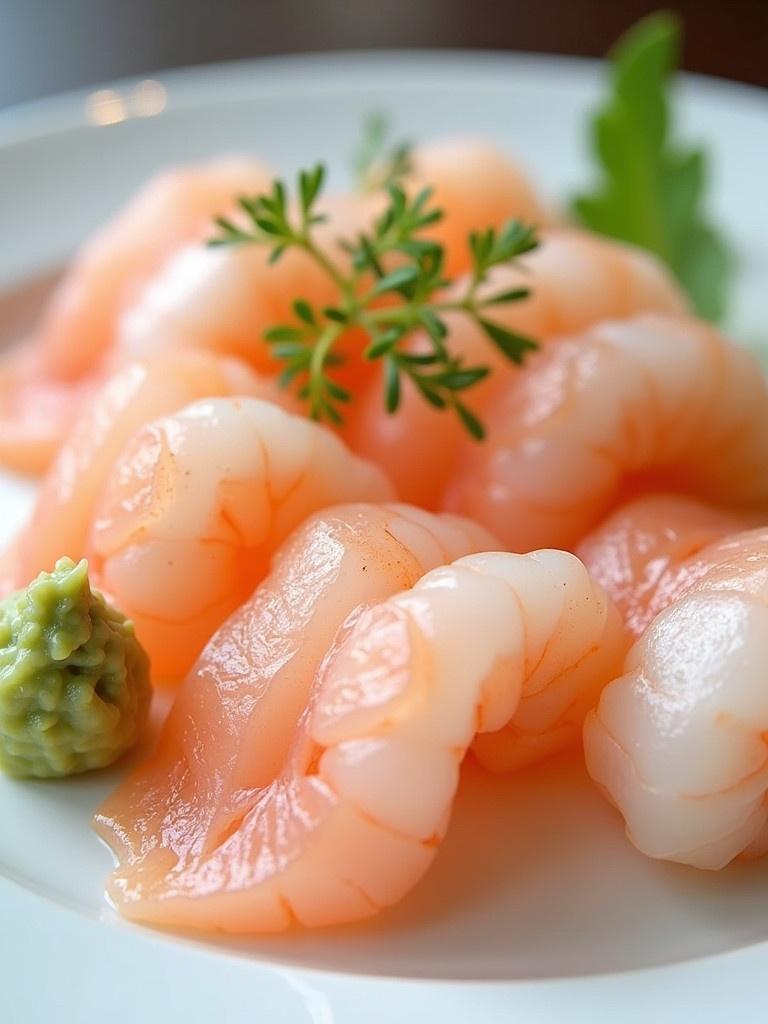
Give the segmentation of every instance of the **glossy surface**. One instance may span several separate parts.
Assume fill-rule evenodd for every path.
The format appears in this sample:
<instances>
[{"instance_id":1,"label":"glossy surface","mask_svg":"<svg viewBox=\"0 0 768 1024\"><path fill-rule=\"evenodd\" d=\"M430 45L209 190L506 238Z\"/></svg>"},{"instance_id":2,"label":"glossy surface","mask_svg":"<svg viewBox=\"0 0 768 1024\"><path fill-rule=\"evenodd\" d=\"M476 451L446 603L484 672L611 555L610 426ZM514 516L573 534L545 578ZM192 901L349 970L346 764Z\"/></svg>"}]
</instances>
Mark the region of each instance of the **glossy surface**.
<instances>
[{"instance_id":1,"label":"glossy surface","mask_svg":"<svg viewBox=\"0 0 768 1024\"><path fill-rule=\"evenodd\" d=\"M296 922L314 926L364 918L397 899L415 883L431 860L445 824L457 772L457 758L433 752L436 773L449 760L448 781L432 793L428 773L418 772L422 821L412 836L340 790L329 763L340 748L325 736L335 716L333 702L361 686L363 702L386 701L387 690L407 682L407 665L386 663L386 652L397 656L384 629L385 659L370 679L364 663L354 678L355 653L350 654L348 683L333 679L337 658L344 666L345 653L335 647L335 633L348 617L415 583L424 572L469 552L494 547L494 539L473 524L432 515L411 507L351 505L319 513L296 531L278 553L273 572L208 644L176 700L155 760L130 777L98 812L97 827L119 856L120 866L110 882L110 893L126 916L139 920L237 932L281 930ZM407 750L368 780L369 798L398 803L418 766L418 738L409 758ZM425 736L427 763L432 746Z\"/></svg>"},{"instance_id":2,"label":"glossy surface","mask_svg":"<svg viewBox=\"0 0 768 1024\"><path fill-rule=\"evenodd\" d=\"M89 238L58 283L39 322L35 324L33 340L27 350L0 359L0 461L16 469L38 471L49 462L80 407L81 396L105 376L104 360L114 342L121 311L134 300L149 276L184 242L202 237L214 212L229 207L233 190L259 189L268 179L265 170L253 161L216 160L200 166L162 173L151 179L116 216Z\"/></svg>"},{"instance_id":3,"label":"glossy surface","mask_svg":"<svg viewBox=\"0 0 768 1024\"><path fill-rule=\"evenodd\" d=\"M642 496L621 506L578 544L577 553L587 566L592 576L608 591L621 614L630 635L635 639L639 638L657 613L667 606L673 591L684 582L688 573L699 568L696 554L727 535L739 532L751 524L748 516L733 513L681 495L660 493Z\"/></svg>"},{"instance_id":4,"label":"glossy surface","mask_svg":"<svg viewBox=\"0 0 768 1024\"><path fill-rule=\"evenodd\" d=\"M114 784L115 775L80 780L70 788L0 786L3 819L18 824L0 834L0 902L15 930L0 933L0 948L14 957L0 994L2 1010L26 1007L31 1024L61 1013L63 993L76 992L78 1021L94 1024L125 1012L124 971L128 961L160 1016L252 1021L255 1000L263 1014L279 1024L409 1024L421 1014L454 1022L502 1023L511 1013L548 1024L671 1021L690 1016L710 1024L737 1013L741 1022L761 1022L765 1013L755 986L764 968L768 895L763 864L737 865L715 877L649 861L627 844L618 817L596 793L578 765L558 761L545 771L526 772L512 781L466 772L441 857L406 904L385 914L375 931L358 927L253 942L209 941L197 947L171 936L119 927L103 906L100 884L110 861L87 830L91 812ZM575 62L434 53L306 58L167 76L167 114L99 128L85 126L85 95L0 118L5 146L0 174L17 201L2 213L14 245L0 253L0 283L6 286L57 264L151 171L175 159L200 159L255 137L264 159L289 172L306 162L306 153L336 155L332 170L338 183L363 113L373 107L397 108L397 122L411 138L460 130L490 137L523 156L548 194L564 199L587 174L581 146L584 112L594 104L598 85L592 67ZM684 83L682 119L687 132L716 146L714 214L728 226L742 258L730 323L736 336L760 344L768 247L759 218L768 135L764 96L712 81ZM19 526L26 488L7 476L2 483L3 532ZM96 165L108 167L98 190L82 190L83 175ZM38 197L54 187L63 216L51 219ZM41 958L49 964L50 986L39 986ZM438 985L403 979L442 978Z\"/></svg>"},{"instance_id":5,"label":"glossy surface","mask_svg":"<svg viewBox=\"0 0 768 1024\"><path fill-rule=\"evenodd\" d=\"M216 628L246 599L268 571L272 554L289 533L312 512L344 500L386 501L395 497L391 486L378 468L354 456L329 430L301 415L289 414L267 400L243 397L203 399L146 425L133 435L113 464L93 513L86 550L96 579L136 625L137 635L151 656L156 680L179 681Z\"/></svg>"},{"instance_id":6,"label":"glossy surface","mask_svg":"<svg viewBox=\"0 0 768 1024\"><path fill-rule=\"evenodd\" d=\"M588 771L622 812L632 843L650 856L714 870L723 867L740 853L760 857L768 847L768 816L765 799L768 783L766 672L768 668L768 530L759 529L732 535L705 547L677 566L650 596L659 612L628 655L624 674L605 688L596 711L590 713L585 726L585 749Z\"/></svg>"},{"instance_id":7,"label":"glossy surface","mask_svg":"<svg viewBox=\"0 0 768 1024\"><path fill-rule=\"evenodd\" d=\"M624 321L607 322L552 347L530 361L528 372L516 376L485 412L491 429L488 443L467 453L464 466L449 489L447 507L485 523L513 550L527 550L542 544L570 548L621 501L641 489L674 489L738 509L768 514L768 388L756 358L698 320L649 314Z\"/></svg>"},{"instance_id":8,"label":"glossy surface","mask_svg":"<svg viewBox=\"0 0 768 1024\"><path fill-rule=\"evenodd\" d=\"M648 311L679 313L686 311L686 301L661 264L648 254L616 242L572 229L555 228L541 232L541 247L521 259L518 266L494 268L485 287L491 295L520 288L529 289L530 295L521 301L493 307L493 319L512 331L534 339L543 346L556 337L588 328L598 321ZM387 470L404 499L440 509L452 494L464 463L472 464L477 447L454 416L437 416L410 384L404 384L402 405L396 418L386 414L381 403L382 382L379 373L351 410L345 435L357 452L373 457ZM464 400L484 422L489 432L487 450L503 449L506 439L501 423L488 418L488 413L519 377L518 368L503 357L474 323L456 314L449 316L452 349L463 357L468 365L487 365L494 371L485 381L465 394ZM531 546L550 545L550 539L541 535ZM417 334L413 345L421 344Z\"/></svg>"},{"instance_id":9,"label":"glossy surface","mask_svg":"<svg viewBox=\"0 0 768 1024\"><path fill-rule=\"evenodd\" d=\"M87 554L94 515L117 458L128 441L138 429L154 419L173 413L200 398L233 395L252 395L272 399L279 397L273 384L260 378L236 361L223 359L203 352L182 352L159 355L144 361L132 361L106 380L101 390L84 403L65 443L58 453L39 491L33 512L23 531L6 554L13 561L13 579L9 585L23 586L40 571L49 570L62 554L78 559Z\"/></svg>"}]
</instances>

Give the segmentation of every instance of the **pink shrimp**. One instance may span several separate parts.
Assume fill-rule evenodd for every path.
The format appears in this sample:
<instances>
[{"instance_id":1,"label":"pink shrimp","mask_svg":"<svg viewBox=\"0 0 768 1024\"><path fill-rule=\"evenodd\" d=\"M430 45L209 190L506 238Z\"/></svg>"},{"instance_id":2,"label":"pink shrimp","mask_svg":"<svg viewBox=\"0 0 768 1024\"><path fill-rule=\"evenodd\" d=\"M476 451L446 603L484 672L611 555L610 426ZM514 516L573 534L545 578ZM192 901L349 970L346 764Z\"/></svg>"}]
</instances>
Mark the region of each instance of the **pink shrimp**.
<instances>
[{"instance_id":1,"label":"pink shrimp","mask_svg":"<svg viewBox=\"0 0 768 1024\"><path fill-rule=\"evenodd\" d=\"M104 374L122 360L150 355L174 347L196 347L243 358L260 372L276 370L276 363L263 339L265 329L293 317L292 302L300 296L320 308L338 300L337 285L306 253L292 249L273 267L265 247L249 246L212 250L201 244L206 233L213 234L212 215L231 211L236 196L267 191L268 177L258 164L246 162L222 162L174 171L153 180L110 224L87 243L58 290L42 322L33 346L7 358L0 368L0 462L37 473L48 464L75 416L82 394L99 385ZM496 222L512 216L535 216L539 206L519 171L489 148L473 145L466 152L457 144L417 149L412 187L419 187L421 173L429 173L440 197L452 203L443 223L434 229L446 245L450 265L467 266L466 225L477 216ZM369 229L383 197L358 195L322 200L329 224L317 226L316 245L343 262L348 258L338 241ZM368 365L355 357L340 372L341 382L356 390L367 375ZM365 341L357 332L344 339L344 351L356 357Z\"/></svg>"},{"instance_id":2,"label":"pink shrimp","mask_svg":"<svg viewBox=\"0 0 768 1024\"><path fill-rule=\"evenodd\" d=\"M280 555L271 576L211 641L178 697L155 757L124 783L97 814L96 827L120 858L108 888L120 912L133 920L244 933L279 930L293 923L315 926L366 918L402 898L426 871L447 828L462 760L476 731L498 730L519 712L522 694L559 683L596 642L615 643L618 617L607 617L600 593L575 557L559 552L472 555L418 577L442 561L487 545L489 536L471 524L403 507L334 510L307 522ZM553 590L559 592L558 615L549 606Z\"/></svg>"},{"instance_id":3,"label":"pink shrimp","mask_svg":"<svg viewBox=\"0 0 768 1024\"><path fill-rule=\"evenodd\" d=\"M0 462L26 472L40 472L48 465L79 410L82 398L98 384L102 373L100 365L113 344L118 316L135 298L142 285L181 244L203 237L214 213L230 207L234 193L260 191L269 179L261 164L243 160L224 160L165 172L151 179L117 216L87 242L57 288L34 337L19 350L13 350L0 360Z\"/></svg>"},{"instance_id":4,"label":"pink shrimp","mask_svg":"<svg viewBox=\"0 0 768 1024\"><path fill-rule=\"evenodd\" d=\"M665 580L662 601L655 590L656 606L663 605L628 655L623 675L606 687L596 710L587 717L584 735L588 769L598 785L623 815L630 840L646 855L709 869L720 869L739 854L758 855L768 850L768 692L764 683L768 661L768 531L762 528L724 538L697 552Z\"/></svg>"},{"instance_id":5,"label":"pink shrimp","mask_svg":"<svg viewBox=\"0 0 768 1024\"><path fill-rule=\"evenodd\" d=\"M681 567L686 564L690 568L697 565L694 556L725 536L736 533L751 525L749 517L709 505L681 495L669 494L649 494L621 506L581 541L576 551L594 577L609 594L621 614L628 632L634 640L639 638L656 615L668 604L685 577L681 577Z\"/></svg>"},{"instance_id":6,"label":"pink shrimp","mask_svg":"<svg viewBox=\"0 0 768 1024\"><path fill-rule=\"evenodd\" d=\"M571 230L553 229L543 234L541 247L525 258L525 268L497 268L487 286L489 295L526 286L531 296L523 301L494 307L491 317L509 329L544 343L561 334L585 329L601 320L648 311L679 313L685 309L685 300L662 266L646 253L608 240ZM487 415L497 396L513 391L526 372L510 364L479 329L457 314L447 317L450 349L470 365L488 365L493 370L489 377L462 397L491 430L483 448L467 443L466 434L453 413L439 414L406 384L397 416L387 416L382 403L380 377L352 405L344 435L355 451L375 460L390 474L403 498L434 509L442 507L463 459L471 465L475 454L495 452L502 439L501 425ZM414 347L421 347L424 339L414 338Z\"/></svg>"},{"instance_id":7,"label":"pink shrimp","mask_svg":"<svg viewBox=\"0 0 768 1024\"><path fill-rule=\"evenodd\" d=\"M740 511L768 512L768 388L755 358L701 322L688 318L644 315L631 320L602 324L582 335L561 341L533 360L486 412L490 436L485 446L475 445L452 482L443 504L450 509L473 517L497 533L511 549L526 550L545 543L570 548L620 502L643 491L672 489Z\"/></svg>"},{"instance_id":8,"label":"pink shrimp","mask_svg":"<svg viewBox=\"0 0 768 1024\"><path fill-rule=\"evenodd\" d=\"M218 625L245 600L267 572L274 549L309 513L343 500L385 501L393 497L391 486L380 470L356 457L326 428L256 398L209 398L142 427L124 447L107 478L94 511L86 550L95 578L136 625L137 636L148 651L158 680L174 681L183 676Z\"/></svg>"},{"instance_id":9,"label":"pink shrimp","mask_svg":"<svg viewBox=\"0 0 768 1024\"><path fill-rule=\"evenodd\" d=\"M43 570L50 570L63 553L77 560L86 555L94 514L116 460L131 437L149 421L177 411L195 400L208 397L246 395L284 402L289 399L271 380L260 378L238 361L194 351L168 353L145 360L128 363L111 378L86 406L44 480L27 526L13 545L15 557L15 586L22 586Z\"/></svg>"}]
</instances>

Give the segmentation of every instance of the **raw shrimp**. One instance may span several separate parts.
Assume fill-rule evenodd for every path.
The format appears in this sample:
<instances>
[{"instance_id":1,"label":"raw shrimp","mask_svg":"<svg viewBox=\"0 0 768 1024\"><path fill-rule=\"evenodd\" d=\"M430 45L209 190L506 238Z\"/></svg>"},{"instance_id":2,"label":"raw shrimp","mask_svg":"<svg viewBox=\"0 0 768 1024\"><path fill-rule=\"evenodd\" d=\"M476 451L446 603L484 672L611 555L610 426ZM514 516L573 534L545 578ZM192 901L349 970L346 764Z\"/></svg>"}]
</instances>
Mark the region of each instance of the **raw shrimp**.
<instances>
[{"instance_id":1,"label":"raw shrimp","mask_svg":"<svg viewBox=\"0 0 768 1024\"><path fill-rule=\"evenodd\" d=\"M277 365L263 337L266 328L295 320L292 303L300 296L318 309L338 300L338 287L312 256L298 249L287 250L276 265L269 262L270 250L264 246L250 245L209 248L196 243L179 249L120 318L116 333L117 354L121 357L177 347L197 347L241 357L260 371L274 371ZM321 204L328 221L317 226L315 237L318 247L346 264L348 257L337 243L340 237L355 237L373 217L373 201L367 196L329 198Z\"/></svg>"},{"instance_id":2,"label":"raw shrimp","mask_svg":"<svg viewBox=\"0 0 768 1024\"><path fill-rule=\"evenodd\" d=\"M149 421L177 411L199 398L226 396L251 396L277 401L287 401L287 396L270 380L259 377L238 361L200 352L186 351L165 354L145 360L128 363L112 377L87 405L42 483L30 520L13 545L16 556L16 586L24 586L42 570L50 571L62 553L76 560L87 554L89 534L95 510L115 461L130 438Z\"/></svg>"},{"instance_id":3,"label":"raw shrimp","mask_svg":"<svg viewBox=\"0 0 768 1024\"><path fill-rule=\"evenodd\" d=\"M206 249L195 244L178 252L124 316L118 332L118 345L124 352L139 353L170 345L194 345L241 356L263 371L276 367L262 336L266 328L295 319L291 303L300 296L319 309L338 300L338 287L314 259L303 251L289 250L274 267L268 263L268 249L252 246ZM419 147L413 153L414 173L407 183L412 192L429 183L435 190L434 202L445 209L445 218L426 233L445 244L448 269L452 274L466 270L470 259L466 236L473 229L499 224L513 216L540 221L541 209L521 173L490 146L459 140ZM318 207L329 219L315 228L315 241L319 248L344 266L349 261L338 240L353 239L369 228L382 207L382 194L328 197ZM352 372L336 371L343 383L354 386L365 373L366 364L356 361ZM363 342L353 336L346 341L349 353L359 352Z\"/></svg>"},{"instance_id":4,"label":"raw shrimp","mask_svg":"<svg viewBox=\"0 0 768 1024\"><path fill-rule=\"evenodd\" d=\"M560 681L597 641L613 642L618 619L605 616L605 600L574 556L559 552L472 555L418 577L441 561L489 543L483 530L455 519L397 506L388 508L335 510L308 522L281 553L272 575L212 640L179 695L153 761L138 770L102 807L95 824L121 860L108 888L120 911L130 918L164 924L242 932L274 931L295 924L317 926L365 918L403 897L426 871L446 830L462 760L475 732L499 729L519 711L522 693Z\"/></svg>"},{"instance_id":5,"label":"raw shrimp","mask_svg":"<svg viewBox=\"0 0 768 1024\"><path fill-rule=\"evenodd\" d=\"M62 281L42 321L37 339L45 354L46 363L52 375L69 381L89 371L113 341L116 320L121 310L130 305L142 283L158 270L172 252L188 241L201 240L210 229L213 216L232 207L235 194L259 192L267 186L271 176L261 164L251 160L215 160L195 167L178 167L154 176L103 229L86 243Z\"/></svg>"},{"instance_id":6,"label":"raw shrimp","mask_svg":"<svg viewBox=\"0 0 768 1024\"><path fill-rule=\"evenodd\" d=\"M46 469L54 457L61 440L71 425L83 403L88 400L96 384L91 377L69 382L56 381L47 374L39 351L29 346L23 346L0 356L0 464L14 471L27 474L40 474Z\"/></svg>"},{"instance_id":7,"label":"raw shrimp","mask_svg":"<svg viewBox=\"0 0 768 1024\"><path fill-rule=\"evenodd\" d=\"M269 184L267 174L257 163L222 161L198 168L177 170L153 180L113 221L87 244L58 290L41 325L35 345L0 364L0 462L37 473L47 466L77 412L81 392L95 388L104 372L104 365L177 347L197 347L241 357L262 373L277 368L262 335L266 328L293 318L292 302L300 296L320 307L337 301L337 286L305 252L291 250L273 267L264 247L247 246L212 250L201 244L214 213L228 212L236 195L264 192ZM465 152L457 142L415 150L414 190L428 173L440 199L451 203L444 222L434 229L446 245L450 267L465 270L468 260L465 230L516 216L538 219L538 204L517 169L489 148L475 143ZM338 243L340 237L353 238L369 227L383 203L382 194L332 197L322 201L330 223L316 227L317 246L343 261L348 258ZM360 332L350 331L338 351L355 357L336 372L340 382L356 391L373 369L357 357L365 342Z\"/></svg>"},{"instance_id":8,"label":"raw shrimp","mask_svg":"<svg viewBox=\"0 0 768 1024\"><path fill-rule=\"evenodd\" d=\"M497 533L512 550L527 550L545 543L569 549L622 499L650 490L677 490L733 509L754 512L768 512L768 388L756 358L701 322L681 317L645 315L627 321L604 323L579 336L561 341L533 360L486 412L490 436L486 445L475 445L451 485L444 503L447 508L475 518Z\"/></svg>"},{"instance_id":9,"label":"raw shrimp","mask_svg":"<svg viewBox=\"0 0 768 1024\"><path fill-rule=\"evenodd\" d=\"M768 851L768 689L765 684L768 661L768 530L762 528L719 540L680 566L676 585L667 588L668 606L656 616L628 655L624 674L604 690L598 708L587 718L584 735L588 769L597 783L624 816L630 841L649 856L717 870L740 854L757 855Z\"/></svg>"},{"instance_id":10,"label":"raw shrimp","mask_svg":"<svg viewBox=\"0 0 768 1024\"><path fill-rule=\"evenodd\" d=\"M309 513L342 500L386 501L393 497L392 487L379 469L352 455L338 438L321 425L283 411L274 404L251 398L215 398L196 402L176 414L154 421L134 435L122 452L107 479L94 515L87 551L96 580L135 623L138 637L148 652L158 679L175 681L186 672L212 633L248 596L267 572L274 549Z\"/></svg>"},{"instance_id":11,"label":"raw shrimp","mask_svg":"<svg viewBox=\"0 0 768 1024\"><path fill-rule=\"evenodd\" d=\"M501 226L510 219L518 219L539 228L551 219L522 170L493 146L479 139L455 138L425 144L414 149L411 159L413 173L406 179L408 191L414 193L425 186L433 189L432 204L444 211L443 219L431 228L429 235L445 247L447 272L452 276L467 271L469 264L468 236L470 232Z\"/></svg>"},{"instance_id":12,"label":"raw shrimp","mask_svg":"<svg viewBox=\"0 0 768 1024\"><path fill-rule=\"evenodd\" d=\"M576 552L619 609L628 632L634 640L640 637L657 613L669 603L672 594L681 583L681 568L685 563L688 574L696 564L693 556L721 538L738 532L753 524L745 517L680 495L668 494L650 494L623 505L603 522L578 545Z\"/></svg>"},{"instance_id":13,"label":"raw shrimp","mask_svg":"<svg viewBox=\"0 0 768 1024\"><path fill-rule=\"evenodd\" d=\"M233 194L263 190L270 177L257 162L232 159L172 170L153 177L113 219L90 239L77 256L54 293L35 336L20 349L9 352L0 362L0 462L31 473L44 470L79 410L83 395L93 388L99 376L99 364L114 342L116 323L121 310L132 303L143 281L152 276L176 248L205 234L213 214L231 206Z\"/></svg>"},{"instance_id":14,"label":"raw shrimp","mask_svg":"<svg viewBox=\"0 0 768 1024\"><path fill-rule=\"evenodd\" d=\"M554 337L587 328L598 321L646 311L680 313L686 309L686 301L662 265L647 253L616 242L575 230L555 229L543 233L540 248L525 258L524 268L496 268L487 286L490 295L525 286L531 290L529 299L492 308L492 318L510 329L546 343ZM381 402L382 384L379 377L351 407L344 435L354 450L379 462L393 479L402 498L432 508L443 507L447 490L461 460L473 460L477 446L466 441L466 434L453 414L439 414L406 384L397 416L387 415ZM463 316L452 315L447 318L450 349L471 365L489 365L492 375L461 397L490 427L490 435L482 450L495 451L503 426L487 419L487 410L496 395L513 388L522 371L508 362L481 331ZM413 340L416 349L424 344L418 336Z\"/></svg>"}]
</instances>

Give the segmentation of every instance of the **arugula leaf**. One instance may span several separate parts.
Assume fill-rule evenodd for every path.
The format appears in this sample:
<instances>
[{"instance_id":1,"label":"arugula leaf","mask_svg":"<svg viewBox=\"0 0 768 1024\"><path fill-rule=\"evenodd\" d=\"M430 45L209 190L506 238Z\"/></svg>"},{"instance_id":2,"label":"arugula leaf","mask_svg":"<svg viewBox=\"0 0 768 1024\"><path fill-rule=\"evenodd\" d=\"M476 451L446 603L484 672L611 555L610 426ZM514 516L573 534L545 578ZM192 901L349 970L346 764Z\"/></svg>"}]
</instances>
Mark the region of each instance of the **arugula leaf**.
<instances>
[{"instance_id":1,"label":"arugula leaf","mask_svg":"<svg viewBox=\"0 0 768 1024\"><path fill-rule=\"evenodd\" d=\"M670 268L690 296L699 315L715 321L723 315L733 262L729 247L707 219L703 207L707 181L707 157L705 151L682 146L672 135L670 88L679 59L681 28L679 19L670 12L658 12L638 22L613 48L610 92L592 120L592 147L602 175L595 190L575 197L573 210L580 223L599 233L636 244L657 254Z\"/></svg>"}]
</instances>

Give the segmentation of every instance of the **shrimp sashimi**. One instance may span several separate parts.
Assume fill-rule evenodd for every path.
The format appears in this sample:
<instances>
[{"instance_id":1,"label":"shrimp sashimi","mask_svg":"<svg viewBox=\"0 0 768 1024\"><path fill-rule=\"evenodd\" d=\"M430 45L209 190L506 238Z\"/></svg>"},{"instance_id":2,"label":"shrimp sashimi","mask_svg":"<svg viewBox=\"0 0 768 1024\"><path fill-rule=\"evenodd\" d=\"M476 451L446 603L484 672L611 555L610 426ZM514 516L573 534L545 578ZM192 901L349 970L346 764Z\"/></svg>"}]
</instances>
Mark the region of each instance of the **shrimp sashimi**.
<instances>
[{"instance_id":1,"label":"shrimp sashimi","mask_svg":"<svg viewBox=\"0 0 768 1024\"><path fill-rule=\"evenodd\" d=\"M318 309L337 301L339 288L312 256L296 248L285 252L276 264L271 264L269 247L252 245L209 248L197 243L180 248L123 313L116 328L116 356L123 358L169 348L196 347L242 358L260 372L275 371L278 365L263 337L267 328L294 320L293 303L299 296ZM374 214L374 202L369 196L327 198L321 205L321 212L329 219L315 229L315 242L322 251L346 264L350 258L338 244L340 237L354 237L369 224Z\"/></svg>"},{"instance_id":2,"label":"shrimp sashimi","mask_svg":"<svg viewBox=\"0 0 768 1024\"><path fill-rule=\"evenodd\" d=\"M582 335L561 341L533 359L486 411L490 438L484 446L475 446L453 481L444 503L447 508L473 517L498 534L508 548L525 551L545 543L569 549L619 503L636 493L672 489L743 512L768 512L768 388L756 358L703 323L688 318L646 315L627 321L603 323Z\"/></svg>"},{"instance_id":3,"label":"shrimp sashimi","mask_svg":"<svg viewBox=\"0 0 768 1024\"><path fill-rule=\"evenodd\" d=\"M678 586L669 588L669 605L655 617L627 657L624 674L604 689L598 708L586 719L584 735L588 769L599 786L624 816L629 839L646 855L709 869L720 869L741 853L756 855L768 850L768 686L768 531L763 528L724 538L699 552L678 568Z\"/></svg>"},{"instance_id":4,"label":"shrimp sashimi","mask_svg":"<svg viewBox=\"0 0 768 1024\"><path fill-rule=\"evenodd\" d=\"M82 394L93 389L100 379L100 364L113 345L119 313L133 302L143 282L158 270L173 251L190 240L202 238L214 214L231 207L233 194L263 190L270 177L257 162L231 159L167 171L151 179L114 218L85 244L55 291L34 337L17 351L13 350L0 360L0 463L29 472L41 472L48 464L79 411Z\"/></svg>"},{"instance_id":5,"label":"shrimp sashimi","mask_svg":"<svg viewBox=\"0 0 768 1024\"><path fill-rule=\"evenodd\" d=\"M530 289L530 296L522 301L493 307L493 319L507 328L545 343L554 337L588 328L597 322L644 312L683 313L687 302L663 266L647 253L619 243L574 230L552 229L542 233L540 247L525 258L524 268L497 267L486 286L488 295L524 287ZM439 415L406 382L398 415L388 416L381 401L382 384L379 378L352 405L344 435L354 450L377 461L389 473L403 498L431 508L443 507L448 489L462 459L470 459L477 446L467 440L464 430L452 414ZM471 365L488 365L493 373L461 398L485 422L490 434L485 447L495 451L495 434L501 434L501 426L487 419L487 410L496 395L510 388L522 372L497 351L484 333L464 317L453 314L446 318L451 351ZM415 337L414 347L423 346L423 339Z\"/></svg>"},{"instance_id":6,"label":"shrimp sashimi","mask_svg":"<svg viewBox=\"0 0 768 1024\"><path fill-rule=\"evenodd\" d=\"M270 185L268 173L256 162L230 160L169 172L152 180L108 226L87 243L53 298L31 349L0 364L0 462L34 473L46 467L76 415L79 397L73 390L76 381L82 389L95 388L105 371L105 365L178 347L196 347L242 358L259 371L274 371L277 366L263 337L265 329L294 318L292 303L300 297L320 308L338 301L338 287L309 255L290 249L277 264L271 266L267 247L248 246L209 250L202 244L214 214L230 212L238 196L265 193ZM441 198L453 204L434 234L445 244L448 266L458 272L468 267L467 231L516 216L541 221L540 206L519 170L490 148L474 143L466 153L460 141L415 150L411 188L418 188L425 173ZM320 204L330 223L317 225L314 240L319 249L345 263L349 257L338 242L369 230L383 202L383 194L330 197ZM356 356L336 373L340 383L355 390L371 371L370 364L357 358L366 341L357 331L350 331L337 352Z\"/></svg>"},{"instance_id":7,"label":"shrimp sashimi","mask_svg":"<svg viewBox=\"0 0 768 1024\"><path fill-rule=\"evenodd\" d=\"M557 552L471 555L417 577L446 558L488 543L485 531L460 521L407 508L338 510L307 523L280 555L270 578L212 640L179 695L154 760L130 777L99 811L96 826L121 860L108 888L120 911L130 918L163 924L241 932L274 931L295 923L313 927L365 918L402 898L426 871L448 826L461 762L476 731L498 730L515 715L533 676L541 690L576 666L595 638L595 588L575 556ZM566 592L558 615L542 599L550 586Z\"/></svg>"},{"instance_id":8,"label":"shrimp sashimi","mask_svg":"<svg viewBox=\"0 0 768 1024\"><path fill-rule=\"evenodd\" d=\"M69 380L89 372L113 341L116 320L121 310L129 306L141 285L163 264L170 254L188 241L202 239L211 226L213 216L232 207L234 195L263 191L271 177L264 167L253 160L218 160L195 167L180 167L160 174L150 180L107 225L87 242L63 279L42 321L36 340L42 347L51 375Z\"/></svg>"},{"instance_id":9,"label":"shrimp sashimi","mask_svg":"<svg viewBox=\"0 0 768 1024\"><path fill-rule=\"evenodd\" d=\"M267 572L274 549L310 513L340 501L389 501L394 495L381 470L351 454L339 439L324 427L255 398L213 398L200 401L142 428L125 446L106 481L94 513L87 551L95 578L126 615L135 621L137 635L149 654L159 680L176 680L183 676L215 629L244 601Z\"/></svg>"},{"instance_id":10,"label":"shrimp sashimi","mask_svg":"<svg viewBox=\"0 0 768 1024\"><path fill-rule=\"evenodd\" d=\"M195 345L240 356L262 371L276 368L263 337L266 328L295 319L291 304L299 296L318 309L338 301L338 287L314 258L300 250L288 250L276 265L270 265L268 248L251 246L207 249L195 244L178 252L124 316L117 333L119 349L138 354L169 345ZM425 233L445 245L448 272L455 273L466 271L469 261L468 233L475 228L501 224L511 216L539 222L542 210L520 171L490 146L453 140L417 148L413 153L414 172L406 183L412 192L429 183L435 190L434 202L444 208L445 217ZM339 196L323 199L318 209L327 217L327 223L318 225L314 233L317 247L345 267L349 260L339 242L369 230L383 203L383 194ZM356 376L342 370L335 373L346 384L355 384ZM347 348L354 353L363 346L350 337ZM357 361L357 374L367 364Z\"/></svg>"},{"instance_id":11,"label":"shrimp sashimi","mask_svg":"<svg viewBox=\"0 0 768 1024\"><path fill-rule=\"evenodd\" d=\"M465 272L469 265L468 237L470 232L501 226L510 219L517 219L539 228L551 219L521 168L494 147L483 141L470 138L452 138L424 144L415 148L411 156L412 172L405 181L408 189L412 194L423 188L433 188L432 204L443 211L443 218L430 228L429 236L445 247L446 271L451 276Z\"/></svg>"},{"instance_id":12,"label":"shrimp sashimi","mask_svg":"<svg viewBox=\"0 0 768 1024\"><path fill-rule=\"evenodd\" d=\"M83 402L88 400L96 385L95 381L89 377L67 382L50 378L39 351L29 346L21 346L0 357L0 464L14 471L35 475L43 473L54 457L63 437L71 427Z\"/></svg>"},{"instance_id":13,"label":"shrimp sashimi","mask_svg":"<svg viewBox=\"0 0 768 1024\"><path fill-rule=\"evenodd\" d=\"M665 607L698 564L693 556L723 537L739 532L749 526L748 518L680 495L668 494L650 494L629 502L607 518L577 546L576 553L610 596L621 614L628 632L634 640L639 638L659 611Z\"/></svg>"},{"instance_id":14,"label":"shrimp sashimi","mask_svg":"<svg viewBox=\"0 0 768 1024\"><path fill-rule=\"evenodd\" d=\"M194 351L166 354L127 364L113 376L86 406L42 483L30 518L20 537L15 541L17 586L24 586L41 571L50 570L63 553L76 560L86 555L95 510L116 460L131 437L151 420L177 411L200 398L227 396L253 396L276 401L288 399L272 380L259 377L238 361Z\"/></svg>"}]
</instances>

